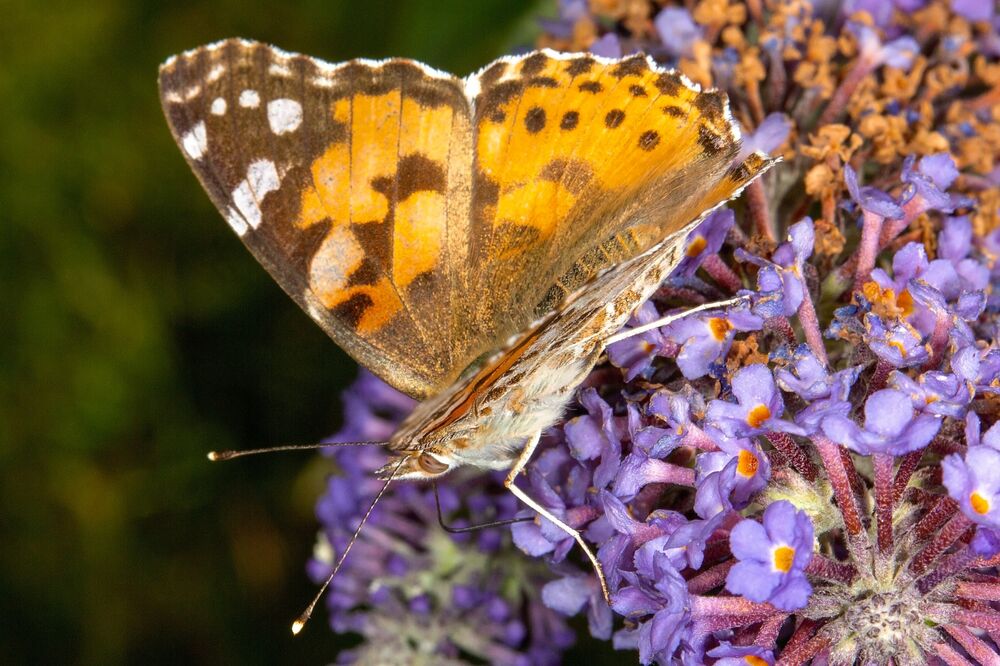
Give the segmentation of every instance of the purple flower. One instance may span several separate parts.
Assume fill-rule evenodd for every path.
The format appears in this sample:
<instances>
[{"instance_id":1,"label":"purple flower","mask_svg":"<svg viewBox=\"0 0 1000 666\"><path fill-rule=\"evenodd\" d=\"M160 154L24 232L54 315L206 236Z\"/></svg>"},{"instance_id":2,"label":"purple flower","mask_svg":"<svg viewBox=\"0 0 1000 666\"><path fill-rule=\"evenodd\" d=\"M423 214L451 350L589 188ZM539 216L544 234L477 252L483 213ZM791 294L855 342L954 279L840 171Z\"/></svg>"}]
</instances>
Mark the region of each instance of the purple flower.
<instances>
[{"instance_id":1,"label":"purple flower","mask_svg":"<svg viewBox=\"0 0 1000 666\"><path fill-rule=\"evenodd\" d=\"M739 158L744 158L756 151L761 151L768 154L772 153L784 144L790 133L793 124L785 113L771 113L748 135L744 139Z\"/></svg>"},{"instance_id":2,"label":"purple flower","mask_svg":"<svg viewBox=\"0 0 1000 666\"><path fill-rule=\"evenodd\" d=\"M888 453L899 455L924 448L934 438L941 426L941 418L932 415L917 413L913 408L910 398L906 393L893 389L883 389L870 395L864 406L865 422L863 429L853 420L843 416L835 415L824 418L821 424L822 431L833 441L863 455L875 453Z\"/></svg>"},{"instance_id":3,"label":"purple flower","mask_svg":"<svg viewBox=\"0 0 1000 666\"><path fill-rule=\"evenodd\" d=\"M639 623L637 630L620 630L618 640L633 642L639 651L639 659L642 664L661 663L670 663L674 654L689 634L690 614L687 603L688 593L685 581L666 555L658 552L637 562L637 571L623 573L626 584L612 596L612 608L618 613Z\"/></svg>"},{"instance_id":4,"label":"purple flower","mask_svg":"<svg viewBox=\"0 0 1000 666\"><path fill-rule=\"evenodd\" d=\"M864 340L876 355L894 367L908 367L925 363L930 356L931 350L924 342L923 336L912 326L904 322L890 323L887 327L883 318L873 313L867 313L864 318L865 331Z\"/></svg>"},{"instance_id":5,"label":"purple flower","mask_svg":"<svg viewBox=\"0 0 1000 666\"><path fill-rule=\"evenodd\" d=\"M773 666L775 662L772 651L756 646L736 646L724 641L719 645L705 654L718 660L714 662L714 666Z\"/></svg>"},{"instance_id":6,"label":"purple flower","mask_svg":"<svg viewBox=\"0 0 1000 666\"><path fill-rule=\"evenodd\" d=\"M948 217L938 238L938 259L931 262L923 277L927 282L941 290L949 300L955 299L964 291L985 289L990 281L990 269L983 263L969 256L972 249L973 234L971 221L968 216ZM938 269L942 271L941 277L936 276Z\"/></svg>"},{"instance_id":7,"label":"purple flower","mask_svg":"<svg viewBox=\"0 0 1000 666\"><path fill-rule=\"evenodd\" d=\"M898 219L904 217L904 211L891 196L876 188L868 186L859 187L856 173L849 164L844 166L844 178L852 200L865 211L883 218Z\"/></svg>"},{"instance_id":8,"label":"purple flower","mask_svg":"<svg viewBox=\"0 0 1000 666\"><path fill-rule=\"evenodd\" d=\"M923 413L960 418L964 415L974 395L974 391L970 385L954 374L935 371L930 371L919 375L916 380L903 373L896 371L890 375L888 382L890 387L897 389L909 395L914 408Z\"/></svg>"},{"instance_id":9,"label":"purple flower","mask_svg":"<svg viewBox=\"0 0 1000 666\"><path fill-rule=\"evenodd\" d=\"M958 176L958 171L951 156L945 152L921 158L916 170L913 166L916 158L909 156L904 162L902 168L902 180L908 186L903 196L903 203L913 215L932 210L951 213L956 207L965 203L965 199L948 195L947 190Z\"/></svg>"},{"instance_id":10,"label":"purple flower","mask_svg":"<svg viewBox=\"0 0 1000 666\"><path fill-rule=\"evenodd\" d=\"M722 247L727 234L735 222L735 216L732 210L728 208L721 208L708 216L694 229L688 237L685 246L685 254L678 265L671 274L672 277L690 277L694 275L698 268L707 257L717 254Z\"/></svg>"},{"instance_id":11,"label":"purple flower","mask_svg":"<svg viewBox=\"0 0 1000 666\"><path fill-rule=\"evenodd\" d=\"M726 578L726 590L757 602L769 602L777 608L790 611L806 606L813 589L803 571L813 556L813 525L806 513L798 510L788 501L780 500L770 504L763 514L763 524L750 519L741 520L730 533L730 547L734 556L738 561L730 570Z\"/></svg>"},{"instance_id":12,"label":"purple flower","mask_svg":"<svg viewBox=\"0 0 1000 666\"><path fill-rule=\"evenodd\" d=\"M622 55L622 47L619 39L617 35L613 33L608 33L603 36L592 43L589 49L595 55L608 58L620 58Z\"/></svg>"},{"instance_id":13,"label":"purple flower","mask_svg":"<svg viewBox=\"0 0 1000 666\"><path fill-rule=\"evenodd\" d=\"M770 477L771 468L769 459L754 440L745 438L738 439L718 438L720 452L705 452L698 456L696 464L699 484L711 473L722 473L734 459L733 477L734 483L731 497L732 503L741 508L758 492L765 487Z\"/></svg>"},{"instance_id":14,"label":"purple flower","mask_svg":"<svg viewBox=\"0 0 1000 666\"><path fill-rule=\"evenodd\" d=\"M966 423L965 430L966 444L968 447L979 446L986 446L1000 451L1000 421L996 422L986 432L981 434L981 422L979 417L974 411L969 411L966 415Z\"/></svg>"},{"instance_id":15,"label":"purple flower","mask_svg":"<svg viewBox=\"0 0 1000 666\"><path fill-rule=\"evenodd\" d=\"M770 370L763 364L754 364L741 368L734 376L732 382L732 392L738 403L734 404L720 400L713 400L709 405L705 421L728 437L735 438L751 436L773 431L787 432L794 434L805 434L804 430L793 423L779 419L784 411L784 403Z\"/></svg>"},{"instance_id":16,"label":"purple flower","mask_svg":"<svg viewBox=\"0 0 1000 666\"><path fill-rule=\"evenodd\" d=\"M883 45L875 29L867 25L861 23L849 21L846 28L856 36L859 46L859 59L871 68L884 64L904 71L909 70L915 57L920 53L920 47L916 40L910 36L901 37Z\"/></svg>"},{"instance_id":17,"label":"purple flower","mask_svg":"<svg viewBox=\"0 0 1000 666\"><path fill-rule=\"evenodd\" d=\"M730 308L726 313L714 315L708 313L682 319L671 324L664 329L666 338L682 346L675 361L686 379L695 379L708 374L711 365L727 354L737 331L757 330L763 325L761 319L744 309Z\"/></svg>"},{"instance_id":18,"label":"purple flower","mask_svg":"<svg viewBox=\"0 0 1000 666\"><path fill-rule=\"evenodd\" d=\"M654 329L629 337L611 344L607 348L608 357L612 364L624 370L626 381L630 381L649 368L653 358L662 353L667 341L659 329ZM652 301L646 301L633 315L629 322L632 327L641 326L659 319L660 315Z\"/></svg>"},{"instance_id":19,"label":"purple flower","mask_svg":"<svg viewBox=\"0 0 1000 666\"><path fill-rule=\"evenodd\" d=\"M701 27L696 24L687 10L679 7L665 7L653 20L654 26L659 36L665 51L674 57L691 55L691 49L695 41L702 37Z\"/></svg>"},{"instance_id":20,"label":"purple flower","mask_svg":"<svg viewBox=\"0 0 1000 666\"><path fill-rule=\"evenodd\" d=\"M542 600L546 606L566 616L574 616L586 607L589 630L593 637L606 640L611 637L613 619L611 609L604 600L599 586L595 578L588 573L583 575L577 574L568 575L549 582L542 589Z\"/></svg>"},{"instance_id":21,"label":"purple flower","mask_svg":"<svg viewBox=\"0 0 1000 666\"><path fill-rule=\"evenodd\" d=\"M806 295L806 286L803 273L805 262L813 252L814 242L813 220L807 217L794 225L789 229L788 239L774 251L771 261L761 259L740 249L736 253L736 259L748 261L761 267L757 279L757 292L752 309L753 313L765 319L777 316L791 316L797 311Z\"/></svg>"},{"instance_id":22,"label":"purple flower","mask_svg":"<svg viewBox=\"0 0 1000 666\"><path fill-rule=\"evenodd\" d=\"M995 10L994 3L990 0L951 0L951 7L954 12L973 22L988 22L993 20Z\"/></svg>"},{"instance_id":23,"label":"purple flower","mask_svg":"<svg viewBox=\"0 0 1000 666\"><path fill-rule=\"evenodd\" d=\"M954 454L947 456L941 463L943 475L942 481L950 496L958 502L964 514L970 519L978 524L994 529L1000 528L1000 450L985 446L978 446L969 448L964 457Z\"/></svg>"}]
</instances>

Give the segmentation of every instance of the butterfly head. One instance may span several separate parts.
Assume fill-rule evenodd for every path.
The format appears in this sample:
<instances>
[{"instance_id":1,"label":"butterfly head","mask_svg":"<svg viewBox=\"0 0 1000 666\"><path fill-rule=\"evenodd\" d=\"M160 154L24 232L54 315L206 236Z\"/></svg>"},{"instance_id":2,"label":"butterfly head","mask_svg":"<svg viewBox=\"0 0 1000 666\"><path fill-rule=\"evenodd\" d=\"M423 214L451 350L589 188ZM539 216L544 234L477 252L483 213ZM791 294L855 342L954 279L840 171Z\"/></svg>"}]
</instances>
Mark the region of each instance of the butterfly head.
<instances>
[{"instance_id":1,"label":"butterfly head","mask_svg":"<svg viewBox=\"0 0 1000 666\"><path fill-rule=\"evenodd\" d=\"M420 451L407 451L390 457L384 466L377 471L378 478L387 478L391 475L394 479L413 480L433 480L446 474L458 463L445 453L432 450L422 450Z\"/></svg>"}]
</instances>

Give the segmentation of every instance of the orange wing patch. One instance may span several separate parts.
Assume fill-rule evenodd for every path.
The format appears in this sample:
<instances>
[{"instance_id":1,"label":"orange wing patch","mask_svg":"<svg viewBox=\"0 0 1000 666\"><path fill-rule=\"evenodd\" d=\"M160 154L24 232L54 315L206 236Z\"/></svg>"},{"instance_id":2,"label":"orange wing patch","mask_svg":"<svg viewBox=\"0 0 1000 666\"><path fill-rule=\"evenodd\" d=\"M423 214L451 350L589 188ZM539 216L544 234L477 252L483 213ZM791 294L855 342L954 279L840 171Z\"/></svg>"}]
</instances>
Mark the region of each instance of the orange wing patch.
<instances>
[{"instance_id":1,"label":"orange wing patch","mask_svg":"<svg viewBox=\"0 0 1000 666\"><path fill-rule=\"evenodd\" d=\"M603 268L637 255L671 234L680 232L704 210L726 199L743 184L737 179L716 185L725 175L739 151L739 134L729 114L724 93L699 90L676 72L660 69L642 54L614 62L586 55L541 51L523 57L501 59L471 78L466 86L474 96L475 152L471 252L479 261L474 291L489 288L514 294L503 313L491 302L479 306L479 319L521 325L546 312ZM539 294L539 285L549 290Z\"/></svg>"},{"instance_id":2,"label":"orange wing patch","mask_svg":"<svg viewBox=\"0 0 1000 666\"><path fill-rule=\"evenodd\" d=\"M477 165L480 179L497 188L496 202L487 202L480 214L495 229L518 225L538 243L550 237L585 195L591 201L597 192L625 192L639 188L663 172L682 169L706 153L711 155L726 151L736 143L720 92L698 93L676 74L651 69L645 57L639 56L615 63L601 63L588 55L562 60L539 52L517 62L500 61L478 76L482 89L477 99Z\"/></svg>"},{"instance_id":3,"label":"orange wing patch","mask_svg":"<svg viewBox=\"0 0 1000 666\"><path fill-rule=\"evenodd\" d=\"M398 87L379 95L357 94L334 102L329 112L335 138L323 154L310 165L314 185L303 190L297 224L302 229L329 219L330 228L310 264L309 287L327 309L345 311L362 337L374 334L404 310L409 289L419 278L432 272L440 262L447 235L446 170L454 112L451 106L425 107Z\"/></svg>"}]
</instances>

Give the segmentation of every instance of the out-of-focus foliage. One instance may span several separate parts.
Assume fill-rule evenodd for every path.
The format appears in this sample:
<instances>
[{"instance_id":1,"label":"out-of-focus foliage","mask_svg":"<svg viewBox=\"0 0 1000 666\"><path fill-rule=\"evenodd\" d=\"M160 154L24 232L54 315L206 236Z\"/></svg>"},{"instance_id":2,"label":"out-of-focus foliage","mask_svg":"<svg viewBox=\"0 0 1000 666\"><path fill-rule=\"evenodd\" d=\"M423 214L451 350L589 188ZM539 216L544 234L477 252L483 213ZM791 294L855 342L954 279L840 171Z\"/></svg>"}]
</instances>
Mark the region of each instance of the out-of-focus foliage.
<instances>
[{"instance_id":1,"label":"out-of-focus foliage","mask_svg":"<svg viewBox=\"0 0 1000 666\"><path fill-rule=\"evenodd\" d=\"M0 663L322 663L334 657L339 641L320 623L292 642L287 624L313 592L302 571L316 529L312 508L325 469L301 470L311 457L276 456L212 466L203 457L209 449L242 448L315 440L336 429L338 389L355 374L354 366L279 290L233 237L188 170L167 131L156 94L156 65L172 53L227 36L249 36L334 61L360 56L406 55L464 75L520 41L534 8L529 0L259 3L253 2L0 2L0 617Z\"/></svg>"}]
</instances>

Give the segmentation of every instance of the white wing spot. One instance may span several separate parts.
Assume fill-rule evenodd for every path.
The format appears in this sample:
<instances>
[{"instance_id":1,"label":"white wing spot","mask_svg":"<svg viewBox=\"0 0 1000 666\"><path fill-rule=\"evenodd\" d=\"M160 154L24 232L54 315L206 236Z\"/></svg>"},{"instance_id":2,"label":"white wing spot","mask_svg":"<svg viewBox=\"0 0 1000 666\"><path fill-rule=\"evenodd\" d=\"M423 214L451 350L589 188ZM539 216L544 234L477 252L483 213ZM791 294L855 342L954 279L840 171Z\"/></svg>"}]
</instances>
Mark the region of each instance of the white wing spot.
<instances>
[{"instance_id":1,"label":"white wing spot","mask_svg":"<svg viewBox=\"0 0 1000 666\"><path fill-rule=\"evenodd\" d=\"M262 215L260 204L267 194L278 189L280 185L280 179L274 162L262 158L250 164L247 171L247 177L233 190L232 195L233 202L242 217L239 221L254 229L258 228L262 220ZM241 235L240 229L230 221L231 226ZM244 227L243 233L247 232Z\"/></svg>"},{"instance_id":2,"label":"white wing spot","mask_svg":"<svg viewBox=\"0 0 1000 666\"><path fill-rule=\"evenodd\" d=\"M227 210L225 217L227 223L231 226L238 236L242 237L247 232L248 228L247 223L241 215L230 206Z\"/></svg>"},{"instance_id":3,"label":"white wing spot","mask_svg":"<svg viewBox=\"0 0 1000 666\"><path fill-rule=\"evenodd\" d=\"M219 98L214 99L211 105L210 110L213 115L221 116L225 114L227 109L227 103L225 99L221 97L217 97Z\"/></svg>"},{"instance_id":4,"label":"white wing spot","mask_svg":"<svg viewBox=\"0 0 1000 666\"><path fill-rule=\"evenodd\" d=\"M204 121L200 121L181 137L181 142L184 150L193 160L200 160L208 150L206 127Z\"/></svg>"},{"instance_id":5,"label":"white wing spot","mask_svg":"<svg viewBox=\"0 0 1000 666\"><path fill-rule=\"evenodd\" d=\"M207 76L206 79L210 84L218 80L223 75L225 71L225 67L221 65L215 65L212 69Z\"/></svg>"},{"instance_id":6,"label":"white wing spot","mask_svg":"<svg viewBox=\"0 0 1000 666\"><path fill-rule=\"evenodd\" d=\"M267 104L267 114L269 123L273 133L279 135L295 131L300 125L302 121L302 107L300 103L294 100L285 98L280 98L272 101Z\"/></svg>"},{"instance_id":7,"label":"white wing spot","mask_svg":"<svg viewBox=\"0 0 1000 666\"><path fill-rule=\"evenodd\" d=\"M260 97L256 90L246 89L241 92L239 99L239 106L246 108L257 108L260 103Z\"/></svg>"}]
</instances>

